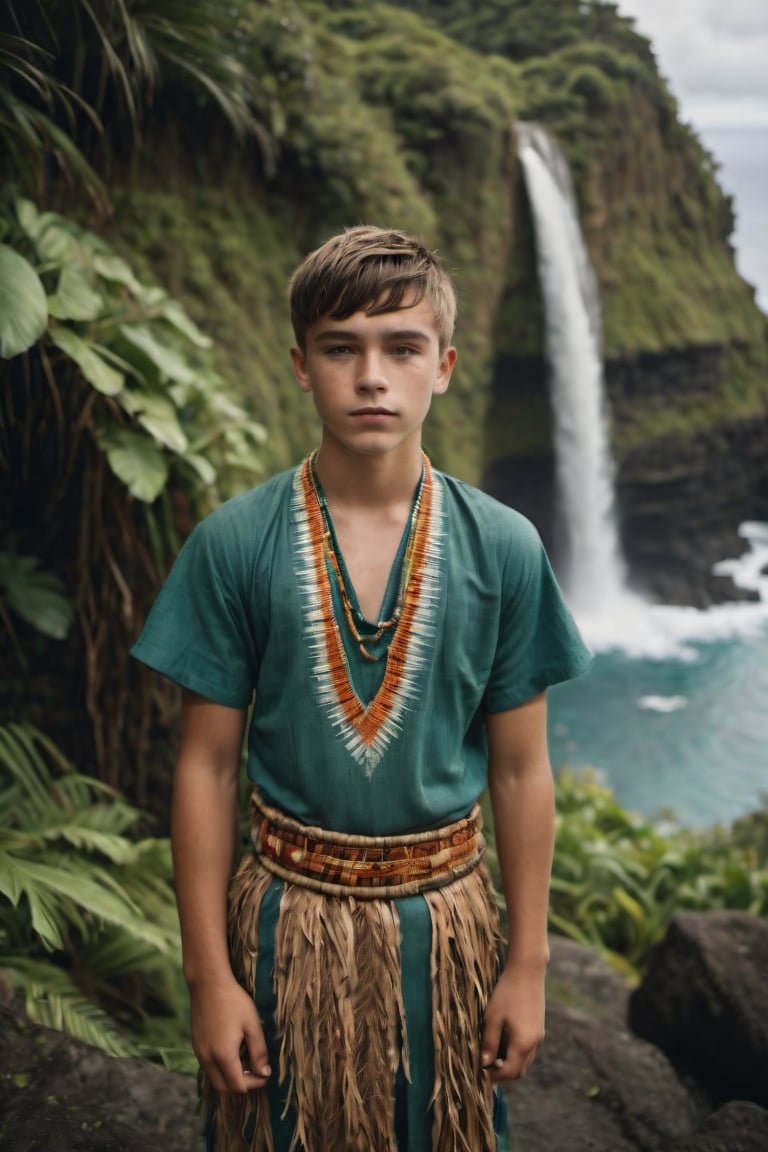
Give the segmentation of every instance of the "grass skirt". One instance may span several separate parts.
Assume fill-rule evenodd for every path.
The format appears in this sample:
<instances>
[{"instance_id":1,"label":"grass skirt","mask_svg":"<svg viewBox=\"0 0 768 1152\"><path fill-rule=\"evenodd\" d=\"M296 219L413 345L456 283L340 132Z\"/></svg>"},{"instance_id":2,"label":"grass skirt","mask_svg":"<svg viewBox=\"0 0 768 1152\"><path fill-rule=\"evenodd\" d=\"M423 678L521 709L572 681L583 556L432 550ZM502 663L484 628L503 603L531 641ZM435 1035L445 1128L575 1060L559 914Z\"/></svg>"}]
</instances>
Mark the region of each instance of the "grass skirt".
<instances>
[{"instance_id":1,"label":"grass skirt","mask_svg":"<svg viewBox=\"0 0 768 1152\"><path fill-rule=\"evenodd\" d=\"M395 900L331 896L288 882L283 889L276 929L273 980L276 1006L274 1023L279 1045L278 1077L295 1122L290 1152L397 1152L393 1109L397 1069L410 1076L408 1041L402 982L400 923ZM481 864L467 875L417 897L427 903L431 925L432 1038L434 1054L431 1135L432 1152L495 1152L497 1146L492 1123L493 1090L480 1068L480 1041L484 1008L497 978L501 937L496 902L486 868ZM230 948L235 975L255 998L260 904L275 878L253 853L243 859L230 892ZM211 1152L275 1152L268 1092L262 1088L245 1096L204 1090L204 1098L216 1114Z\"/></svg>"}]
</instances>

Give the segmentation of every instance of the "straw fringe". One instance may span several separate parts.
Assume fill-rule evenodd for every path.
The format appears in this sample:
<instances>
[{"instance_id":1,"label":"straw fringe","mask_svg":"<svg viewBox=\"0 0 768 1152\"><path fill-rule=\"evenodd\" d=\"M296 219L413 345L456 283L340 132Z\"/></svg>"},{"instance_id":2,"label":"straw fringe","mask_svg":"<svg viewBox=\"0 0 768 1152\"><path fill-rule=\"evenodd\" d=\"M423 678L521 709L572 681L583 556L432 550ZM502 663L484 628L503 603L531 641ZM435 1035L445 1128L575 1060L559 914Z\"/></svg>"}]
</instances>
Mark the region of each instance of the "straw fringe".
<instances>
[{"instance_id":1,"label":"straw fringe","mask_svg":"<svg viewBox=\"0 0 768 1152\"><path fill-rule=\"evenodd\" d=\"M432 1099L433 1115L432 1152L495 1152L496 1142L492 1124L493 1087L481 1071L480 1046L484 1011L497 977L502 939L495 897L486 867L481 864L474 872L450 885L424 894L432 919L431 972L433 991L434 1086Z\"/></svg>"},{"instance_id":2,"label":"straw fringe","mask_svg":"<svg viewBox=\"0 0 768 1152\"><path fill-rule=\"evenodd\" d=\"M402 1058L407 1066L407 1051L400 1051L405 1024L400 975L399 922L392 902L333 898L288 884L284 892L276 939L277 1030L282 1039L279 1076L289 1081L289 1097L296 1107L297 1123L291 1149L304 1148L317 1152L368 1152L372 1149L395 1152L392 1111L395 1075Z\"/></svg>"},{"instance_id":3,"label":"straw fringe","mask_svg":"<svg viewBox=\"0 0 768 1152\"><path fill-rule=\"evenodd\" d=\"M282 896L276 935L276 1025L281 1044L277 1074L297 1118L290 1152L395 1152L393 1105L395 1076L400 1063L410 1076L401 976L399 919L394 901L331 897L287 883ZM424 893L432 921L432 955L434 1070L432 1152L496 1152L492 1123L492 1089L480 1069L479 1054L483 1012L496 978L501 938L497 908L487 871L481 864L473 873L443 888ZM230 928L233 971L253 996L258 945L258 922L261 900L274 879L255 855L247 855L233 881L230 900ZM217 1108L214 1152L274 1152L266 1088L242 1096L215 1092L203 1087L203 1103Z\"/></svg>"}]
</instances>

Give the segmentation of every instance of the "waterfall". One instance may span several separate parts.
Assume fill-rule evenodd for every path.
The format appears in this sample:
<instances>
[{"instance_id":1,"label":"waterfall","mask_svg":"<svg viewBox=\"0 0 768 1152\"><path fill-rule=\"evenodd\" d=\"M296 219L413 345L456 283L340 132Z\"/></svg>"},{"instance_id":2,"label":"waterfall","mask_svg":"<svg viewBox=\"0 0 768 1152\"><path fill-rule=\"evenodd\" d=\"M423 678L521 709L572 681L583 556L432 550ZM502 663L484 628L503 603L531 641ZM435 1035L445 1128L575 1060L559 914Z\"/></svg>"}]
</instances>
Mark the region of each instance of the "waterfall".
<instances>
[{"instance_id":1,"label":"waterfall","mask_svg":"<svg viewBox=\"0 0 768 1152\"><path fill-rule=\"evenodd\" d=\"M518 124L519 152L534 221L538 265L546 318L546 350L550 379L555 459L559 550L558 567L565 592L576 613L603 615L608 606L624 597L625 575L616 522L614 498L614 473L605 407L601 349L601 327L598 291L581 234L568 165L556 143L538 125Z\"/></svg>"}]
</instances>

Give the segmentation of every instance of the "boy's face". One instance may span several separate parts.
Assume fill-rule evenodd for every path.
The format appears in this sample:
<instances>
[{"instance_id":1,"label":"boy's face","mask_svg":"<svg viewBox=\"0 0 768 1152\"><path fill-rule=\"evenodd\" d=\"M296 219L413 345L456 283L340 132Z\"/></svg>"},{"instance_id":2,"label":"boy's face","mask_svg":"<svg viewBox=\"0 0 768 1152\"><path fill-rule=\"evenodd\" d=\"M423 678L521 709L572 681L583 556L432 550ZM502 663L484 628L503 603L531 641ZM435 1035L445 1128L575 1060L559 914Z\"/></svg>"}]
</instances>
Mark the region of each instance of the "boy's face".
<instances>
[{"instance_id":1,"label":"boy's face","mask_svg":"<svg viewBox=\"0 0 768 1152\"><path fill-rule=\"evenodd\" d=\"M291 352L295 375L302 391L311 392L323 426L323 444L334 440L340 448L362 454L388 453L406 444L421 443L421 429L434 394L443 394L448 386L457 354L453 347L440 352L437 328L431 308L424 300L394 311L372 316L359 312L341 321L324 316L307 328L304 351L294 348Z\"/></svg>"}]
</instances>

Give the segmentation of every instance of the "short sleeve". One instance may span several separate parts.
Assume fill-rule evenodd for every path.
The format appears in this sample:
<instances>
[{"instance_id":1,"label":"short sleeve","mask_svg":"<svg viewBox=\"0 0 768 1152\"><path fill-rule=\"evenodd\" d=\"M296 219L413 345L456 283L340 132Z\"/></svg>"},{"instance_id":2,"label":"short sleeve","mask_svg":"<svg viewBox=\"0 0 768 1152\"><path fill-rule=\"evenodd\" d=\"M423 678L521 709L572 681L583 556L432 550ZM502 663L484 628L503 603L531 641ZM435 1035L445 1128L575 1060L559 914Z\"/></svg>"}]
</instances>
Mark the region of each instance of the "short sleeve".
<instances>
[{"instance_id":1,"label":"short sleeve","mask_svg":"<svg viewBox=\"0 0 768 1152\"><path fill-rule=\"evenodd\" d=\"M131 652L133 657L185 688L223 705L240 708L249 706L257 671L257 660L250 626L248 600L249 575L240 544L230 522L215 513L199 524L184 544Z\"/></svg>"},{"instance_id":2,"label":"short sleeve","mask_svg":"<svg viewBox=\"0 0 768 1152\"><path fill-rule=\"evenodd\" d=\"M537 531L524 517L516 516L506 531L506 554L503 562L502 599L497 646L484 700L486 711L494 713L519 706L553 685L579 676L591 667L593 658L583 641L564 599Z\"/></svg>"}]
</instances>

